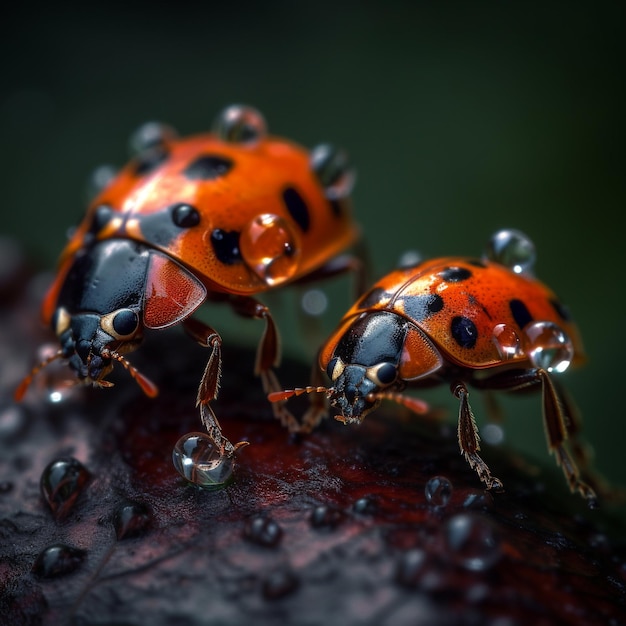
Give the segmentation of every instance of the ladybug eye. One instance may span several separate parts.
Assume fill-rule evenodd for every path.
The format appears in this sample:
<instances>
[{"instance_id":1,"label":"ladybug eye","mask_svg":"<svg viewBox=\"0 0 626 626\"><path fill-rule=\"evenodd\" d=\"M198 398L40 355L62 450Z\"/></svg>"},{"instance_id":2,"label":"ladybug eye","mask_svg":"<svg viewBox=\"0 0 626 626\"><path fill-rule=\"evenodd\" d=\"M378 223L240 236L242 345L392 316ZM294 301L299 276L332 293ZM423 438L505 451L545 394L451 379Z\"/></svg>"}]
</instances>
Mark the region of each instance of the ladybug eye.
<instances>
[{"instance_id":1,"label":"ladybug eye","mask_svg":"<svg viewBox=\"0 0 626 626\"><path fill-rule=\"evenodd\" d=\"M334 381L342 374L345 368L344 362L338 357L334 357L329 363L326 371L331 380Z\"/></svg>"},{"instance_id":2,"label":"ladybug eye","mask_svg":"<svg viewBox=\"0 0 626 626\"><path fill-rule=\"evenodd\" d=\"M264 138L267 134L267 126L265 120L259 111L252 107L244 105L231 105L221 112L216 119L213 125L213 129L218 138L227 143L246 144L253 144Z\"/></svg>"},{"instance_id":3,"label":"ladybug eye","mask_svg":"<svg viewBox=\"0 0 626 626\"><path fill-rule=\"evenodd\" d=\"M338 200L347 197L353 189L356 175L347 155L344 151L329 144L320 144L312 149L310 156L310 165L313 172L324 189L326 197L330 200Z\"/></svg>"},{"instance_id":4,"label":"ladybug eye","mask_svg":"<svg viewBox=\"0 0 626 626\"><path fill-rule=\"evenodd\" d=\"M167 143L177 138L178 134L175 129L163 123L154 121L143 123L131 136L129 142L129 150L132 156L136 156L150 150L161 147Z\"/></svg>"},{"instance_id":5,"label":"ladybug eye","mask_svg":"<svg viewBox=\"0 0 626 626\"><path fill-rule=\"evenodd\" d=\"M102 329L115 339L127 339L136 333L139 323L139 319L137 313L130 309L120 309L102 317L100 323Z\"/></svg>"},{"instance_id":6,"label":"ladybug eye","mask_svg":"<svg viewBox=\"0 0 626 626\"><path fill-rule=\"evenodd\" d=\"M182 203L181 204L177 204L171 207L172 215L172 220L177 227L184 228L190 228L199 224L200 220L200 215L197 209L191 205Z\"/></svg>"},{"instance_id":7,"label":"ladybug eye","mask_svg":"<svg viewBox=\"0 0 626 626\"><path fill-rule=\"evenodd\" d=\"M392 363L388 362L384 362L371 367L367 371L367 377L378 386L386 386L394 382L397 376L397 367Z\"/></svg>"}]
</instances>

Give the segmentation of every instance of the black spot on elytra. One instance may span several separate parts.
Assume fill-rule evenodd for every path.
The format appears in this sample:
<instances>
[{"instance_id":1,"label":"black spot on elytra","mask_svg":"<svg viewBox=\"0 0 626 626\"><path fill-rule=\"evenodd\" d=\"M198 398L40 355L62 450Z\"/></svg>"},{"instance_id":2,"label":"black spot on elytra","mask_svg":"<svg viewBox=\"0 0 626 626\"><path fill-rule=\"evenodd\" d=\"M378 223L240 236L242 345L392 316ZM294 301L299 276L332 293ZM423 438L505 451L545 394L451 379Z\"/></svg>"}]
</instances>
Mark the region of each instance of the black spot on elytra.
<instances>
[{"instance_id":1,"label":"black spot on elytra","mask_svg":"<svg viewBox=\"0 0 626 626\"><path fill-rule=\"evenodd\" d=\"M572 317L569 308L556 299L551 299L550 303L553 307L560 318L564 321L571 321Z\"/></svg>"},{"instance_id":2,"label":"black spot on elytra","mask_svg":"<svg viewBox=\"0 0 626 626\"><path fill-rule=\"evenodd\" d=\"M224 176L234 167L234 162L229 158L217 155L204 155L199 157L189 164L183 172L184 176L190 180L213 180Z\"/></svg>"},{"instance_id":3,"label":"black spot on elytra","mask_svg":"<svg viewBox=\"0 0 626 626\"><path fill-rule=\"evenodd\" d=\"M242 260L239 244L240 233L237 231L225 231L221 229L215 229L211 234L211 242L217 258L222 263L229 265L239 262Z\"/></svg>"},{"instance_id":4,"label":"black spot on elytra","mask_svg":"<svg viewBox=\"0 0 626 626\"><path fill-rule=\"evenodd\" d=\"M469 318L462 316L457 316L452 319L450 328L452 336L459 346L470 349L474 347L476 343L478 334L475 324Z\"/></svg>"},{"instance_id":5,"label":"black spot on elytra","mask_svg":"<svg viewBox=\"0 0 626 626\"><path fill-rule=\"evenodd\" d=\"M439 275L442 279L448 282L460 282L469 279L472 275L471 271L466 268L458 267L449 267L441 271Z\"/></svg>"},{"instance_id":6,"label":"black spot on elytra","mask_svg":"<svg viewBox=\"0 0 626 626\"><path fill-rule=\"evenodd\" d=\"M522 329L529 323L533 320L533 318L525 304L521 300L517 299L512 299L509 303L509 307L512 315L517 325Z\"/></svg>"},{"instance_id":7,"label":"black spot on elytra","mask_svg":"<svg viewBox=\"0 0 626 626\"><path fill-rule=\"evenodd\" d=\"M163 146L159 145L142 152L136 159L134 165L134 174L137 176L143 176L153 171L162 165L169 157L169 151Z\"/></svg>"},{"instance_id":8,"label":"black spot on elytra","mask_svg":"<svg viewBox=\"0 0 626 626\"><path fill-rule=\"evenodd\" d=\"M288 211L291 216L303 232L307 232L310 225L310 219L309 208L299 192L292 187L288 187L283 190L282 194L283 200Z\"/></svg>"},{"instance_id":9,"label":"black spot on elytra","mask_svg":"<svg viewBox=\"0 0 626 626\"><path fill-rule=\"evenodd\" d=\"M442 310L444 306L444 299L438 294L423 294L403 297L401 300L404 310L408 317L418 322L422 321L431 315Z\"/></svg>"}]
</instances>

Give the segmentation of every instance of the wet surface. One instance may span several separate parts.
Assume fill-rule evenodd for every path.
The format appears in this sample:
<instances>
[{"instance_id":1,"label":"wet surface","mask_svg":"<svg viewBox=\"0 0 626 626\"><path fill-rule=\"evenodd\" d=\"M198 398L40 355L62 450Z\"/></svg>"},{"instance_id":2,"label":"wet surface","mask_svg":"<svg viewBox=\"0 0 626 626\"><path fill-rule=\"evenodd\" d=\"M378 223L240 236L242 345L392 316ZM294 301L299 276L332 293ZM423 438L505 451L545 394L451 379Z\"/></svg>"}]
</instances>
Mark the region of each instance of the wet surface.
<instances>
[{"instance_id":1,"label":"wet surface","mask_svg":"<svg viewBox=\"0 0 626 626\"><path fill-rule=\"evenodd\" d=\"M383 406L358 428L327 421L309 437L291 437L273 418L258 381L251 376L254 352L225 345L221 396L214 408L230 440L251 442L237 455L232 478L223 488L202 489L186 481L172 465L172 450L183 435L201 429L193 401L206 354L181 333L158 333L132 356L132 362L160 385L161 395L155 400L147 399L121 371L112 390L85 390L52 402L46 380L37 380L22 406L11 403L10 392L35 359L36 347L48 337L39 330L34 298L7 281L1 284L0 459L0 611L6 624L243 624L313 624L328 623L394 625L478 624L482 626L626 624L626 552L623 521L610 506L590 512L581 498L567 493L558 469L547 465L539 475L527 473L511 450L484 445L484 457L505 484L505 493L486 494L458 451L454 427L411 418L399 408ZM290 363L284 366L285 384L300 384L308 378L308 366Z\"/></svg>"}]
</instances>

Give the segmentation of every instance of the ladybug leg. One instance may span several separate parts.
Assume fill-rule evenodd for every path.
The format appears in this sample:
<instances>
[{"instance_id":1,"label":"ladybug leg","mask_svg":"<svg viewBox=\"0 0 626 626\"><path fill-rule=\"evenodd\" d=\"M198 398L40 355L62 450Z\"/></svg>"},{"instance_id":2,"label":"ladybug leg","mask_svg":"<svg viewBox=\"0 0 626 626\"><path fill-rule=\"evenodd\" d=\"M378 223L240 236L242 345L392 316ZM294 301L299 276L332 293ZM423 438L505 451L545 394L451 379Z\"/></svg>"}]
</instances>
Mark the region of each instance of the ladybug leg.
<instances>
[{"instance_id":1,"label":"ladybug leg","mask_svg":"<svg viewBox=\"0 0 626 626\"><path fill-rule=\"evenodd\" d=\"M223 434L221 427L209 403L218 396L221 373L221 337L214 329L191 317L182 322L185 329L191 337L201 345L211 350L198 390L196 404L200 409L201 420L208 434L223 455L231 457L242 446L248 442L240 442L234 446Z\"/></svg>"},{"instance_id":2,"label":"ladybug leg","mask_svg":"<svg viewBox=\"0 0 626 626\"><path fill-rule=\"evenodd\" d=\"M480 440L474 416L469 403L469 393L466 385L462 382L454 382L451 387L453 395L460 401L458 427L458 436L459 446L461 451L471 468L475 470L481 481L485 483L488 489L503 490L503 484L500 480L492 475L490 469L478 453L480 449L479 441Z\"/></svg>"},{"instance_id":3,"label":"ladybug leg","mask_svg":"<svg viewBox=\"0 0 626 626\"><path fill-rule=\"evenodd\" d=\"M268 307L251 297L243 296L234 296L231 300L231 304L237 313L246 317L265 320L265 328L257 349L255 368L255 375L260 376L266 394L282 391L282 387L273 369L280 361L280 340L277 328ZM276 418L291 432L296 432L300 430L299 423L286 407L286 400L272 403L273 412Z\"/></svg>"}]
</instances>

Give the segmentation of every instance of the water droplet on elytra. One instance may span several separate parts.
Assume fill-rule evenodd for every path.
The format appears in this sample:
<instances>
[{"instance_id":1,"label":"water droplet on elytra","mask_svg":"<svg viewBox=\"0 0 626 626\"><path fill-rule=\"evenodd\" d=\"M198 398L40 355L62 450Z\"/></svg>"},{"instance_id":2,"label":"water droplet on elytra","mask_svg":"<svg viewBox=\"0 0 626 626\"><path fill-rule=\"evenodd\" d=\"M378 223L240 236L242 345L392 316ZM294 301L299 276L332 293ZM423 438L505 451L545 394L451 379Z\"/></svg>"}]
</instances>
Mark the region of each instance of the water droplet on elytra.
<instances>
[{"instance_id":1,"label":"water droplet on elytra","mask_svg":"<svg viewBox=\"0 0 626 626\"><path fill-rule=\"evenodd\" d=\"M86 552L80 549L62 544L54 544L46 548L39 554L34 563L32 569L33 573L40 578L51 578L66 575L75 571L83 562L86 556Z\"/></svg>"},{"instance_id":2,"label":"water droplet on elytra","mask_svg":"<svg viewBox=\"0 0 626 626\"><path fill-rule=\"evenodd\" d=\"M204 488L214 488L224 486L232 476L234 464L233 457L222 455L210 437L204 433L193 432L185 435L178 440L172 452L172 459L175 468L184 478L193 483Z\"/></svg>"},{"instance_id":3,"label":"water droplet on elytra","mask_svg":"<svg viewBox=\"0 0 626 626\"><path fill-rule=\"evenodd\" d=\"M280 566L267 574L262 583L262 592L265 599L272 600L279 599L296 591L299 586L300 582L298 578L291 568L284 566Z\"/></svg>"},{"instance_id":4,"label":"water droplet on elytra","mask_svg":"<svg viewBox=\"0 0 626 626\"><path fill-rule=\"evenodd\" d=\"M463 513L450 518L447 522L444 530L446 542L451 552L453 561L465 569L472 571L484 571L490 569L502 556L500 539L494 526L486 519L477 514L469 513Z\"/></svg>"},{"instance_id":5,"label":"water droplet on elytra","mask_svg":"<svg viewBox=\"0 0 626 626\"><path fill-rule=\"evenodd\" d=\"M272 519L264 516L256 516L248 521L244 530L244 536L254 543L268 547L274 547L280 542L282 535L282 530L278 523Z\"/></svg>"},{"instance_id":6,"label":"water droplet on elytra","mask_svg":"<svg viewBox=\"0 0 626 626\"><path fill-rule=\"evenodd\" d=\"M531 239L519 230L511 229L504 229L495 233L488 243L484 257L489 260L499 263L510 269L516 273L529 273L534 265L536 256L535 247Z\"/></svg>"},{"instance_id":7,"label":"water droplet on elytra","mask_svg":"<svg viewBox=\"0 0 626 626\"><path fill-rule=\"evenodd\" d=\"M325 504L320 504L313 509L310 518L311 525L316 528L333 528L342 522L344 515L340 510Z\"/></svg>"},{"instance_id":8,"label":"water droplet on elytra","mask_svg":"<svg viewBox=\"0 0 626 626\"><path fill-rule=\"evenodd\" d=\"M136 502L125 502L119 506L114 515L113 522L118 540L124 539L137 536L143 533L151 525L152 519L152 515L150 510L145 504Z\"/></svg>"},{"instance_id":9,"label":"water droplet on elytra","mask_svg":"<svg viewBox=\"0 0 626 626\"><path fill-rule=\"evenodd\" d=\"M425 486L425 495L428 502L430 504L437 507L445 507L448 503L451 497L453 488L450 480L442 476L435 476L428 480Z\"/></svg>"},{"instance_id":10,"label":"water droplet on elytra","mask_svg":"<svg viewBox=\"0 0 626 626\"><path fill-rule=\"evenodd\" d=\"M497 349L499 354L503 361L521 357L523 356L523 349L520 337L514 327L510 324L500 323L493 328L493 341Z\"/></svg>"},{"instance_id":11,"label":"water droplet on elytra","mask_svg":"<svg viewBox=\"0 0 626 626\"><path fill-rule=\"evenodd\" d=\"M41 474L40 487L42 495L50 507L54 515L59 519L64 518L74 505L76 500L90 477L89 471L76 459L72 457L63 457L49 463Z\"/></svg>"},{"instance_id":12,"label":"water droplet on elytra","mask_svg":"<svg viewBox=\"0 0 626 626\"><path fill-rule=\"evenodd\" d=\"M422 550L417 548L413 548L404 553L401 557L397 565L395 576L395 580L400 584L407 587L414 587L418 586L422 577L427 559L426 553Z\"/></svg>"},{"instance_id":13,"label":"water droplet on elytra","mask_svg":"<svg viewBox=\"0 0 626 626\"><path fill-rule=\"evenodd\" d=\"M527 325L524 330L527 340L526 350L530 359L535 366L546 370L550 372L555 371L560 373L567 369L574 356L574 347L568 336L557 324L547 321L538 321Z\"/></svg>"}]
</instances>

